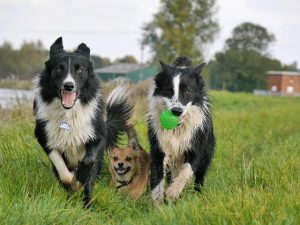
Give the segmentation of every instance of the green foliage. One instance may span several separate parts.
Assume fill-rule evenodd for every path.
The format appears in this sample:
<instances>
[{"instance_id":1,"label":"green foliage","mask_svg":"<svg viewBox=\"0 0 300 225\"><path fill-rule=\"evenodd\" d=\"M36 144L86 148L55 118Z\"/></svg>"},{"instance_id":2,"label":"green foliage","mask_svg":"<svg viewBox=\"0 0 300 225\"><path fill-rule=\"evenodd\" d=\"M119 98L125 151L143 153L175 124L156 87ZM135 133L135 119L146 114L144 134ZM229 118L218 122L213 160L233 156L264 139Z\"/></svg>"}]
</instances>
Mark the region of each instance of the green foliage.
<instances>
[{"instance_id":1,"label":"green foliage","mask_svg":"<svg viewBox=\"0 0 300 225\"><path fill-rule=\"evenodd\" d=\"M150 47L153 54L153 59L156 60L160 59L169 62L173 62L177 56L189 56L196 62L201 62L203 59L203 50L204 46L213 41L215 35L219 28L217 22L213 17L215 10L215 0L161 0L161 5L159 11L154 16L152 21L144 25L143 30L144 31L143 36L142 44Z\"/></svg>"},{"instance_id":2,"label":"green foliage","mask_svg":"<svg viewBox=\"0 0 300 225\"><path fill-rule=\"evenodd\" d=\"M18 87L18 84L16 84L19 80L31 80L34 76L42 71L44 67L44 63L48 58L48 50L45 49L41 41L29 42L24 41L20 48L21 49L14 49L10 42L4 42L0 48L0 80L10 78L12 79L6 81L0 82L0 86L10 88L14 86ZM92 55L91 60L93 61L93 65L95 69L103 67L112 64L109 58L96 55ZM122 62L137 63L137 60L133 56L127 55L123 57L118 59L114 63ZM17 85L12 85L14 83Z\"/></svg>"},{"instance_id":3,"label":"green foliage","mask_svg":"<svg viewBox=\"0 0 300 225\"><path fill-rule=\"evenodd\" d=\"M121 58L117 58L114 62L115 63L138 63L137 59L133 56L129 55L127 55Z\"/></svg>"},{"instance_id":4,"label":"green foliage","mask_svg":"<svg viewBox=\"0 0 300 225\"><path fill-rule=\"evenodd\" d=\"M243 91L250 92L256 89L266 89L266 77L265 73L270 70L281 70L282 67L280 61L268 57L260 54L254 51L243 49L245 50L228 50L224 52L219 52L215 54L215 60L211 64L211 74L210 79L211 87L216 89L220 89L234 91Z\"/></svg>"},{"instance_id":5,"label":"green foliage","mask_svg":"<svg viewBox=\"0 0 300 225\"><path fill-rule=\"evenodd\" d=\"M110 65L111 63L110 59L106 57L102 57L95 55L91 55L91 61L92 59L94 69L96 69L106 66Z\"/></svg>"},{"instance_id":6,"label":"green foliage","mask_svg":"<svg viewBox=\"0 0 300 225\"><path fill-rule=\"evenodd\" d=\"M0 110L0 191L0 218L1 224L143 224L170 224L174 225L191 224L300 224L299 178L300 164L300 129L299 124L300 98L259 97L248 94L233 94L225 92L211 92L210 97L212 101L217 148L203 188L202 193L194 193L190 184L184 192L182 196L177 202L162 206L158 209L154 208L151 202L149 191L142 198L135 201L124 196L109 186L110 176L107 169L107 159L102 174L94 189L94 206L89 210L83 210L81 203L82 193L76 193L69 196L59 185L52 173L50 163L43 151L39 146L33 136L34 125L31 107L20 106L12 110ZM144 107L136 117L136 125L140 142L143 147L148 149L146 121L145 113L146 104L137 104ZM46 162L45 166L42 161Z\"/></svg>"},{"instance_id":7,"label":"green foliage","mask_svg":"<svg viewBox=\"0 0 300 225\"><path fill-rule=\"evenodd\" d=\"M232 37L227 39L224 51L215 53L215 59L210 64L210 84L212 88L234 91L241 91L250 92L256 89L266 89L266 72L270 70L283 70L289 67L282 65L280 61L272 58L267 54L270 46L275 40L274 35L269 33L265 28L259 25L248 23L244 23L233 29Z\"/></svg>"},{"instance_id":8,"label":"green foliage","mask_svg":"<svg viewBox=\"0 0 300 225\"><path fill-rule=\"evenodd\" d=\"M267 29L257 24L254 24L247 22L241 24L235 28L234 29L232 33L232 37L226 40L226 49L233 50L240 50L245 51L243 50L253 51L262 54L267 54L269 47L275 40L275 36L267 31Z\"/></svg>"},{"instance_id":9,"label":"green foliage","mask_svg":"<svg viewBox=\"0 0 300 225\"><path fill-rule=\"evenodd\" d=\"M4 78L9 77L25 79L29 78L41 71L45 62L47 58L48 53L44 48L40 40L36 42L24 42L19 50L15 50L9 42L5 42L0 48L0 78Z\"/></svg>"}]
</instances>

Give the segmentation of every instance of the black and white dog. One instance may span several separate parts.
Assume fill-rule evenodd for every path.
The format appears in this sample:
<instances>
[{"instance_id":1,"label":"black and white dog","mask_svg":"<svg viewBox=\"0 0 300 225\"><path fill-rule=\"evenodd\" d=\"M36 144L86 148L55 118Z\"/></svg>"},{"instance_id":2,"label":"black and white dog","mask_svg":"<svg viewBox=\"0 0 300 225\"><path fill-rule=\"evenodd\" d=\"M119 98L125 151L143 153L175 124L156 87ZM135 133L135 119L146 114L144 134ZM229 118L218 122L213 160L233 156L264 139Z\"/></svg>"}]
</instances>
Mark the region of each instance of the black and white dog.
<instances>
[{"instance_id":1,"label":"black and white dog","mask_svg":"<svg viewBox=\"0 0 300 225\"><path fill-rule=\"evenodd\" d=\"M83 43L79 45L76 51L71 53L64 51L63 46L61 37L54 42L50 48L50 55L49 59L45 64L45 68L41 74L36 77L35 84L35 89L34 112L36 120L35 136L53 164L53 170L64 187L68 190L77 190L84 185L84 202L85 206L89 206L91 199L92 191L95 179L100 171L104 150L107 148L112 148L116 143L118 135L126 130L126 126L132 112L133 107L128 101L128 92L125 87L119 86L113 90L109 97L107 106L104 105L104 98L101 91L98 80L93 70L93 66L90 60L90 49Z\"/></svg>"},{"instance_id":2,"label":"black and white dog","mask_svg":"<svg viewBox=\"0 0 300 225\"><path fill-rule=\"evenodd\" d=\"M152 200L157 204L165 200L178 198L188 181L195 175L195 190L199 191L203 184L205 175L213 155L215 144L215 138L213 132L213 127L209 104L207 95L204 89L204 82L200 74L205 64L193 67L189 58L185 57L178 57L172 66L161 62L162 71L156 75L152 89L150 89L149 98L148 120L149 138L151 149L151 175L150 180ZM174 130L166 130L160 126L160 115L165 109L170 109L176 115L180 117L179 124ZM165 192L165 180L170 183Z\"/></svg>"}]
</instances>

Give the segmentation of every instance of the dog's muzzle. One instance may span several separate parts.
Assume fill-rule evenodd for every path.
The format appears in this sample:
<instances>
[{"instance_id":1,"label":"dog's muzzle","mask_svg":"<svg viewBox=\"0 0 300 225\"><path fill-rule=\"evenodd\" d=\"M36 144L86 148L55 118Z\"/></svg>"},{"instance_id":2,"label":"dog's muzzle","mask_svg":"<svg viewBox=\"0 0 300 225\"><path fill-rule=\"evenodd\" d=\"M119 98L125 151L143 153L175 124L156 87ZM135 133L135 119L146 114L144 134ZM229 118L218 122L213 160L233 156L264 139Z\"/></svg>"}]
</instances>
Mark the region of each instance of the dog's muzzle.
<instances>
[{"instance_id":1,"label":"dog's muzzle","mask_svg":"<svg viewBox=\"0 0 300 225\"><path fill-rule=\"evenodd\" d=\"M177 116L179 116L183 113L183 109L180 107L175 107L171 108L172 113Z\"/></svg>"},{"instance_id":2,"label":"dog's muzzle","mask_svg":"<svg viewBox=\"0 0 300 225\"><path fill-rule=\"evenodd\" d=\"M117 173L119 175L124 175L130 171L131 167L114 167L114 169Z\"/></svg>"},{"instance_id":3,"label":"dog's muzzle","mask_svg":"<svg viewBox=\"0 0 300 225\"><path fill-rule=\"evenodd\" d=\"M71 109L74 105L79 95L79 92L76 91L75 83L71 82L66 82L62 85L60 94L61 96L61 100L62 106L66 109Z\"/></svg>"}]
</instances>

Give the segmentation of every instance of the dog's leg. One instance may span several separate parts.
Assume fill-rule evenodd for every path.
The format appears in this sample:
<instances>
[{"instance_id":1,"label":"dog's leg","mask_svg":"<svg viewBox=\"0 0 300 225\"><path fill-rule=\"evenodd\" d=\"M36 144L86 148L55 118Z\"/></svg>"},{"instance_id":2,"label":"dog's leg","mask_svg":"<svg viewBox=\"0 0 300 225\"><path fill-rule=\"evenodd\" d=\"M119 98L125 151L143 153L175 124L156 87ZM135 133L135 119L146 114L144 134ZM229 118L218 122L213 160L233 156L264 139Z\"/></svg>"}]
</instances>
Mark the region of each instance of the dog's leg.
<instances>
[{"instance_id":1,"label":"dog's leg","mask_svg":"<svg viewBox=\"0 0 300 225\"><path fill-rule=\"evenodd\" d=\"M70 184L72 180L73 176L73 174L69 171L61 154L58 150L52 149L51 148L47 146L47 133L45 128L47 123L43 121L37 120L36 122L35 135L39 143L42 147L45 152L48 156L52 163L62 184Z\"/></svg>"},{"instance_id":2,"label":"dog's leg","mask_svg":"<svg viewBox=\"0 0 300 225\"><path fill-rule=\"evenodd\" d=\"M163 159L164 161L165 156L163 152L158 150L152 150L151 153L151 162L150 167L151 169L150 178L151 196L153 200L156 205L161 203L164 199L164 188L165 178L164 173L165 173L164 169L164 164Z\"/></svg>"},{"instance_id":3,"label":"dog's leg","mask_svg":"<svg viewBox=\"0 0 300 225\"><path fill-rule=\"evenodd\" d=\"M151 153L150 174L150 185L151 193L152 201L153 199L155 205L158 205L164 201L164 193L165 173L165 169L164 160L166 163L165 155L163 151L162 151L160 147L154 130L151 124L149 124L148 136L149 138L151 150L150 155Z\"/></svg>"},{"instance_id":4,"label":"dog's leg","mask_svg":"<svg viewBox=\"0 0 300 225\"><path fill-rule=\"evenodd\" d=\"M85 207L89 207L90 205L92 193L93 188L95 180L101 168L102 159L105 146L105 141L104 137L98 137L98 141L93 141L86 144L86 153L84 157L81 162L80 162L76 171L76 180L80 182L84 187L84 201Z\"/></svg>"},{"instance_id":5,"label":"dog's leg","mask_svg":"<svg viewBox=\"0 0 300 225\"><path fill-rule=\"evenodd\" d=\"M180 195L182 191L186 185L188 181L192 178L193 174L193 171L191 165L188 163L184 163L181 167L180 171L177 177L175 177L173 181L166 191L166 197L170 199L177 199Z\"/></svg>"},{"instance_id":6,"label":"dog's leg","mask_svg":"<svg viewBox=\"0 0 300 225\"><path fill-rule=\"evenodd\" d=\"M201 168L202 167L198 168L198 169L195 174L195 178L194 189L195 191L200 192L202 186L203 186L205 174L206 174L206 170L208 169L204 168Z\"/></svg>"},{"instance_id":7,"label":"dog's leg","mask_svg":"<svg viewBox=\"0 0 300 225\"><path fill-rule=\"evenodd\" d=\"M66 165L64 160L62 156L57 150L52 150L54 151L51 151L49 155L48 155L56 170L62 183L65 184L71 184L72 180L74 175L70 172Z\"/></svg>"},{"instance_id":8,"label":"dog's leg","mask_svg":"<svg viewBox=\"0 0 300 225\"><path fill-rule=\"evenodd\" d=\"M209 166L211 159L211 155L207 154L205 154L199 159L197 164L194 164L193 169L195 171L195 175L194 190L200 192L200 190L203 185L205 176Z\"/></svg>"}]
</instances>

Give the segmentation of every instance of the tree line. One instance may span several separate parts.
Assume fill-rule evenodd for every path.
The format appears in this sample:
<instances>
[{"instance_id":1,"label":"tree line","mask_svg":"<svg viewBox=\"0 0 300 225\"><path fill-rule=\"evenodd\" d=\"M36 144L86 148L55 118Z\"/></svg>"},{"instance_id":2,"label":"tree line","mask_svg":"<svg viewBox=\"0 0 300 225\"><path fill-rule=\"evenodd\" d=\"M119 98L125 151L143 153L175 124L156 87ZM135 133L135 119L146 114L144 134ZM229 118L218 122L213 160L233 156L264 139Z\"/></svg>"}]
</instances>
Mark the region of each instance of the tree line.
<instances>
[{"instance_id":1,"label":"tree line","mask_svg":"<svg viewBox=\"0 0 300 225\"><path fill-rule=\"evenodd\" d=\"M204 52L208 45L214 41L219 30L219 25L215 17L216 9L216 0L161 0L159 10L150 22L145 24L143 28L143 35L142 44L150 48L153 61L164 60L171 63L178 55L185 55L191 57L195 64L199 64L203 59ZM231 36L225 41L223 50L215 53L212 60L208 64L204 73L204 77L209 84L210 88L227 90L232 91L244 91L249 92L255 89L262 89L266 88L266 80L265 73L270 70L285 70L294 71L298 70L296 62L289 65L285 65L277 59L273 58L270 52L271 45L274 45L276 39L274 35L261 25L248 22L244 22L233 29Z\"/></svg>"},{"instance_id":2,"label":"tree line","mask_svg":"<svg viewBox=\"0 0 300 225\"><path fill-rule=\"evenodd\" d=\"M157 64L158 60L162 60L169 63L175 60L176 56L189 56L195 64L201 63L205 52L207 48L215 39L220 29L216 17L216 0L160 0L160 7L157 13L153 17L152 21L145 23L142 29L142 35L141 44L152 52L150 62ZM286 65L273 57L270 50L275 43L276 37L263 26L249 22L244 22L233 29L231 36L225 41L223 49L215 53L213 57L209 62L203 74L210 88L227 90L232 91L244 91L249 92L255 89L264 89L266 85L265 73L270 70L281 70L298 71L296 63ZM9 42L4 42L0 48L0 78L13 77L24 79L29 79L37 73L41 71L44 62L47 58L48 52L44 47L41 41L35 42L24 42L19 50L15 50ZM95 55L90 56L94 64L94 68L98 68L115 63L122 62L138 63L134 56L125 56L112 61L108 58Z\"/></svg>"},{"instance_id":3,"label":"tree line","mask_svg":"<svg viewBox=\"0 0 300 225\"><path fill-rule=\"evenodd\" d=\"M3 43L0 47L0 79L8 79L6 78L15 79L20 79L24 80L31 79L44 68L44 63L48 57L48 52L40 40L30 42L24 41L19 49L13 48L12 44L7 41ZM103 57L96 55L92 55L91 58L94 64L94 68L99 68L116 63L138 63L134 56L129 55L123 56L125 57L118 58L113 61L107 57Z\"/></svg>"}]
</instances>

